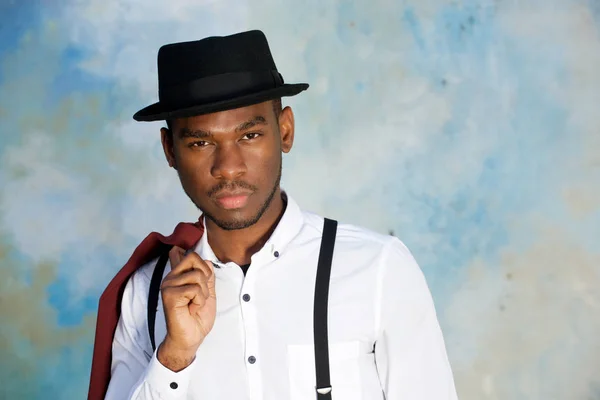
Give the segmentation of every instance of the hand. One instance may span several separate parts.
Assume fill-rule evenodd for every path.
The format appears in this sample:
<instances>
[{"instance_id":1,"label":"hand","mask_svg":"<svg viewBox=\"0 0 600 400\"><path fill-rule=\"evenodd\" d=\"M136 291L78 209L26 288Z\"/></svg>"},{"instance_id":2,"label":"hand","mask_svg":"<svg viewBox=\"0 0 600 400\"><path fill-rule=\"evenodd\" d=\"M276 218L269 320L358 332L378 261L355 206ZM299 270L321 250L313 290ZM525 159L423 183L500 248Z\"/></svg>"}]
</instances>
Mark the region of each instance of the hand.
<instances>
[{"instance_id":1,"label":"hand","mask_svg":"<svg viewBox=\"0 0 600 400\"><path fill-rule=\"evenodd\" d=\"M193 252L184 257L185 251L178 247L173 247L169 254L171 270L162 282L161 291L167 328L167 334L157 353L158 360L166 367L176 372L185 368L194 360L196 351L213 327L216 315L216 301L214 269L212 263L202 260L197 253Z\"/></svg>"}]
</instances>

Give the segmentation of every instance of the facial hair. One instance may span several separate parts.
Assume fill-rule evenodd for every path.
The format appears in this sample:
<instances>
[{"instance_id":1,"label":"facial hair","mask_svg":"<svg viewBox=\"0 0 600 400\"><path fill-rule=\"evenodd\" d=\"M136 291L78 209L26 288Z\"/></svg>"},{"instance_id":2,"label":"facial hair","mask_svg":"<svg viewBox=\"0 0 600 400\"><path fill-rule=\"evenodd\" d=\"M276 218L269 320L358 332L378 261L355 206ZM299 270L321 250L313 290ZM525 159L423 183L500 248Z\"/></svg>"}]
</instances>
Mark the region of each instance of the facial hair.
<instances>
[{"instance_id":1,"label":"facial hair","mask_svg":"<svg viewBox=\"0 0 600 400\"><path fill-rule=\"evenodd\" d=\"M216 218L215 216L204 210L196 203L185 189L184 190L190 199L204 215L204 216L212 221L220 228L227 231L244 229L252 226L258 222L270 206L279 187L282 175L282 157L280 156L279 170L269 195L253 216L243 220L233 219L235 220L224 220ZM220 183L211 189L207 194L210 197L224 189L234 190L239 188L252 190L256 190L256 187L245 182L241 181L233 181L229 182L224 182Z\"/></svg>"}]
</instances>

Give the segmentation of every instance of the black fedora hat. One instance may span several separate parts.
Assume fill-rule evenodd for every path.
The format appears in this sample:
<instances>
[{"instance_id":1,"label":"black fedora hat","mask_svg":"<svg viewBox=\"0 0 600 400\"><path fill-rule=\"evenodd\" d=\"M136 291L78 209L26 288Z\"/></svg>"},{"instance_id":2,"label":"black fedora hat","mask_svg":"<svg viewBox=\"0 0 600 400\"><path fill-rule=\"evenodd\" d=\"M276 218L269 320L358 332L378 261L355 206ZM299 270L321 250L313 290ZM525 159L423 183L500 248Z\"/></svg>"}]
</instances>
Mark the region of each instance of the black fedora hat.
<instances>
[{"instance_id":1,"label":"black fedora hat","mask_svg":"<svg viewBox=\"0 0 600 400\"><path fill-rule=\"evenodd\" d=\"M195 41L168 44L161 47L158 53L158 74L159 102L146 107L134 114L133 118L138 121L155 121L194 116L242 107L282 97L293 96L307 89L309 85L305 83L293 84L286 84L276 67L265 35L259 29L226 36L215 36Z\"/></svg>"}]
</instances>

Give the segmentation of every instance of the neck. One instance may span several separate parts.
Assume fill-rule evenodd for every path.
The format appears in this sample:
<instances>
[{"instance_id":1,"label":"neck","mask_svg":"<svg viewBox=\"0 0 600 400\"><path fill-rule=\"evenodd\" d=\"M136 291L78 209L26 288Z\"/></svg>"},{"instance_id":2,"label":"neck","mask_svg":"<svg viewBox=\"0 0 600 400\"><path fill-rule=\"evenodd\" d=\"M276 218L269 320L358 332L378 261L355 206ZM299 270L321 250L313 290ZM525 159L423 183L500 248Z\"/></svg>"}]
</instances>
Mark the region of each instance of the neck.
<instances>
[{"instance_id":1,"label":"neck","mask_svg":"<svg viewBox=\"0 0 600 400\"><path fill-rule=\"evenodd\" d=\"M280 188L278 188L271 203L257 223L245 229L233 230L224 230L219 227L210 219L205 220L209 244L218 260L225 263L230 262L234 262L239 265L243 265L250 264L252 255L259 251L264 245L271 235L281 218L285 210Z\"/></svg>"}]
</instances>

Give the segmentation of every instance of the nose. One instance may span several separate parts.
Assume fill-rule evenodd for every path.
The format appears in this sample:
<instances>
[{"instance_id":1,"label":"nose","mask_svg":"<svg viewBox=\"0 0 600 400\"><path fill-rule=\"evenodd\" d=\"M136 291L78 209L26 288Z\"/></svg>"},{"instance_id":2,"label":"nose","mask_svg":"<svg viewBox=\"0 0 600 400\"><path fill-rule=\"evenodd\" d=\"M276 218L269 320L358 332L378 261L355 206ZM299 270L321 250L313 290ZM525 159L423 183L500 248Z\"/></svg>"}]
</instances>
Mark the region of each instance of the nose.
<instances>
[{"instance_id":1,"label":"nose","mask_svg":"<svg viewBox=\"0 0 600 400\"><path fill-rule=\"evenodd\" d=\"M239 178L246 173L247 169L243 155L240 149L236 144L229 145L217 148L211 172L214 178L225 180L234 180Z\"/></svg>"}]
</instances>

